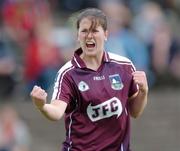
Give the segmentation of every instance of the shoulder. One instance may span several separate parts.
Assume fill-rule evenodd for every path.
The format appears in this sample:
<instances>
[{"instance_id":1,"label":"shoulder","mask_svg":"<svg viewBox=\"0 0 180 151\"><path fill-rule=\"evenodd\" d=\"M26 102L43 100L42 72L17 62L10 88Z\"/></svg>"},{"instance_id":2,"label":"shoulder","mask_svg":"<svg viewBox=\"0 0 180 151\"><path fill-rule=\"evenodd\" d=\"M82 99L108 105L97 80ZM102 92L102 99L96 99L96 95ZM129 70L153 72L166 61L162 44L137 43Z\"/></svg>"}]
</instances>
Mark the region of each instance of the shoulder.
<instances>
[{"instance_id":1,"label":"shoulder","mask_svg":"<svg viewBox=\"0 0 180 151\"><path fill-rule=\"evenodd\" d=\"M126 57L119 55L109 52L108 53L110 59L110 63L111 62L118 64L121 64L128 65L132 66L135 71L135 67L130 59Z\"/></svg>"},{"instance_id":2,"label":"shoulder","mask_svg":"<svg viewBox=\"0 0 180 151\"><path fill-rule=\"evenodd\" d=\"M70 62L72 61L69 61L66 63L59 69L58 74L62 74L67 72L73 69L74 67L74 65Z\"/></svg>"},{"instance_id":3,"label":"shoulder","mask_svg":"<svg viewBox=\"0 0 180 151\"><path fill-rule=\"evenodd\" d=\"M56 75L55 80L55 84L56 82L58 86L59 85L59 81L62 81L64 79L69 79L69 74L66 73L68 73L74 68L73 63L72 65L71 61L69 61L63 65L59 70Z\"/></svg>"},{"instance_id":4,"label":"shoulder","mask_svg":"<svg viewBox=\"0 0 180 151\"><path fill-rule=\"evenodd\" d=\"M115 60L116 61L123 62L132 63L131 60L126 57L122 56L109 52L108 52L110 60Z\"/></svg>"}]
</instances>

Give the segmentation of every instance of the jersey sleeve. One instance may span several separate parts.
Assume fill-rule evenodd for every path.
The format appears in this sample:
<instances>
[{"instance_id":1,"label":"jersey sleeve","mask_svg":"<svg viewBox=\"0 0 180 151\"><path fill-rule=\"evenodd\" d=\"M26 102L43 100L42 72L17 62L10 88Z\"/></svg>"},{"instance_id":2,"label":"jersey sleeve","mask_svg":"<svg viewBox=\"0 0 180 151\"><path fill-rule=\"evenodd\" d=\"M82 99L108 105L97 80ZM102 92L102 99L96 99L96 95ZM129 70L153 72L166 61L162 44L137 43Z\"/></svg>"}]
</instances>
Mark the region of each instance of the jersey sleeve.
<instances>
[{"instance_id":1,"label":"jersey sleeve","mask_svg":"<svg viewBox=\"0 0 180 151\"><path fill-rule=\"evenodd\" d=\"M53 92L51 101L56 100L60 100L66 102L68 105L72 99L74 95L73 94L73 90L72 81L70 75L69 76L68 72L62 72L64 73L58 72L57 76L56 76Z\"/></svg>"},{"instance_id":2,"label":"jersey sleeve","mask_svg":"<svg viewBox=\"0 0 180 151\"><path fill-rule=\"evenodd\" d=\"M132 73L136 71L136 70L135 66L131 63L132 65L128 68L130 68L129 71L131 72L129 72L131 75L131 80L129 89L129 93L128 96L130 97L134 95L138 90L138 85L134 82L133 78Z\"/></svg>"}]
</instances>

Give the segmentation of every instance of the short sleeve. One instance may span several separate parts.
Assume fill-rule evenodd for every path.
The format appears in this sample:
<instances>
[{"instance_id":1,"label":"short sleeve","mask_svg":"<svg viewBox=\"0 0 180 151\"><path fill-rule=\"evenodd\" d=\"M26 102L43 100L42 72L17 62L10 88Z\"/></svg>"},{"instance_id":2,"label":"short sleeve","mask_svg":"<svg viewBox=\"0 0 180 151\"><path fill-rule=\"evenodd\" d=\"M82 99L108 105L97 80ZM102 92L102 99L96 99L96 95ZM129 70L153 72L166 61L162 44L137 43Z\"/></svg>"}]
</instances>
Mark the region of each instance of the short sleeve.
<instances>
[{"instance_id":1,"label":"short sleeve","mask_svg":"<svg viewBox=\"0 0 180 151\"><path fill-rule=\"evenodd\" d=\"M132 73L136 71L136 70L133 64L131 64L133 65L129 67L130 69L129 68L129 72L131 75L131 80L129 89L129 93L128 96L130 97L134 95L138 90L138 85L136 84L135 83L133 79Z\"/></svg>"},{"instance_id":2,"label":"short sleeve","mask_svg":"<svg viewBox=\"0 0 180 151\"><path fill-rule=\"evenodd\" d=\"M74 95L73 94L73 85L72 81L73 82L70 75L68 74L68 70L63 72L58 72L56 76L55 83L54 82L54 87L51 101L56 100L60 100L66 102L68 104L69 104L71 100L72 100Z\"/></svg>"}]
</instances>

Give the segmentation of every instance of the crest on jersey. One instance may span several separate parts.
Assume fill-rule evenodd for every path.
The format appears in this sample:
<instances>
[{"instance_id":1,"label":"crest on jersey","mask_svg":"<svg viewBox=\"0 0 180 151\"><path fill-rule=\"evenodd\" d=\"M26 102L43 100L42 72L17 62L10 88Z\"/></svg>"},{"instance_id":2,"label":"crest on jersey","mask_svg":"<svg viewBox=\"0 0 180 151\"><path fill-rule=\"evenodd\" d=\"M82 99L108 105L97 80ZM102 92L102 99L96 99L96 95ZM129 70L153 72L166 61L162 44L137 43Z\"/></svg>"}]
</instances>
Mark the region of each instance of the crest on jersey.
<instances>
[{"instance_id":1,"label":"crest on jersey","mask_svg":"<svg viewBox=\"0 0 180 151\"><path fill-rule=\"evenodd\" d=\"M80 81L78 85L78 89L83 92L89 90L89 87L87 83L83 81Z\"/></svg>"},{"instance_id":2,"label":"crest on jersey","mask_svg":"<svg viewBox=\"0 0 180 151\"><path fill-rule=\"evenodd\" d=\"M121 78L119 74L113 74L115 75L111 75L110 74L109 79L111 83L111 88L115 90L121 90L124 86L122 82Z\"/></svg>"}]
</instances>

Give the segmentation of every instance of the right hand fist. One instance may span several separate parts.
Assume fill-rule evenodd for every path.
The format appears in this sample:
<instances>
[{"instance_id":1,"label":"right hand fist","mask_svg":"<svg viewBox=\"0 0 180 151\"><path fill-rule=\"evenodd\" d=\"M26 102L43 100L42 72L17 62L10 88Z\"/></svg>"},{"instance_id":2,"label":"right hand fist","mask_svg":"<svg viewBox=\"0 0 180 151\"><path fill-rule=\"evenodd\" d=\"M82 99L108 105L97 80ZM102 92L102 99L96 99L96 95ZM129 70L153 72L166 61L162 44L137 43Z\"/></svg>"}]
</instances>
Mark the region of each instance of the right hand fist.
<instances>
[{"instance_id":1,"label":"right hand fist","mask_svg":"<svg viewBox=\"0 0 180 151\"><path fill-rule=\"evenodd\" d=\"M41 110L46 103L47 93L42 88L38 86L34 86L33 90L31 91L30 95L32 99L32 100L37 108Z\"/></svg>"}]
</instances>

